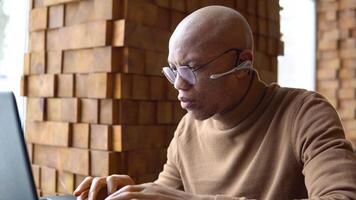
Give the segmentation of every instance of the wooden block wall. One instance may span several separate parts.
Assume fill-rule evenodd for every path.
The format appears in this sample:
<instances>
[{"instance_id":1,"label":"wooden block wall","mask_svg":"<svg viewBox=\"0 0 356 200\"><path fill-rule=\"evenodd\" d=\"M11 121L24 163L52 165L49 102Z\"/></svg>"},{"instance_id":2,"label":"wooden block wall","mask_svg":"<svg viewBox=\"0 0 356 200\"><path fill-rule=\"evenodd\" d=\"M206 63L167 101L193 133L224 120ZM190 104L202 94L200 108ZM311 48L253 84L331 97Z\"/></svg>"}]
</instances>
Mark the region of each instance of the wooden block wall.
<instances>
[{"instance_id":1,"label":"wooden block wall","mask_svg":"<svg viewBox=\"0 0 356 200\"><path fill-rule=\"evenodd\" d=\"M331 0L323 1L321 0L317 2L317 86L317 90L322 94L327 97L337 110L341 118L348 139L352 140L355 148L356 142L356 1L352 0Z\"/></svg>"},{"instance_id":2,"label":"wooden block wall","mask_svg":"<svg viewBox=\"0 0 356 200\"><path fill-rule=\"evenodd\" d=\"M31 0L30 14L29 51L25 56L24 73L22 80L22 94L27 97L26 136L38 192L42 195L70 193L87 176L106 176L114 173L127 174L133 177L138 183L152 181L156 179L166 160L166 149L172 137L177 124L185 113L177 100L177 93L161 73L161 68L167 64L168 46L169 37L179 22L187 15L200 7L216 4L225 5L238 10L245 16L252 27L255 38L256 60L256 67L260 70L262 78L267 82L276 81L277 71L277 57L283 50L283 45L280 40L279 21L279 0L267 1L263 0L95 0Z\"/></svg>"}]
</instances>

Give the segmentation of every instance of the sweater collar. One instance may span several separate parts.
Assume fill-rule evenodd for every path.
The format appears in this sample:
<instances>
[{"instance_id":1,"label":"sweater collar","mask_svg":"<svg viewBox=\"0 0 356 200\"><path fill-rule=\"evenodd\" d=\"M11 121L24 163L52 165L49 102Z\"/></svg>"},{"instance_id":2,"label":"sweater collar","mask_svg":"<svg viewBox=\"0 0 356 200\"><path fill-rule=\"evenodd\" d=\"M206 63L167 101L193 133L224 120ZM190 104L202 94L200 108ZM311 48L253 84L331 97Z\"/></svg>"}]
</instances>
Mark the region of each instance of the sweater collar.
<instances>
[{"instance_id":1,"label":"sweater collar","mask_svg":"<svg viewBox=\"0 0 356 200\"><path fill-rule=\"evenodd\" d=\"M221 130L225 130L234 127L239 124L243 121L252 113L262 100L266 90L266 84L260 80L258 73L254 72L249 90L243 100L231 110L225 113L213 116L212 118L213 126Z\"/></svg>"}]
</instances>

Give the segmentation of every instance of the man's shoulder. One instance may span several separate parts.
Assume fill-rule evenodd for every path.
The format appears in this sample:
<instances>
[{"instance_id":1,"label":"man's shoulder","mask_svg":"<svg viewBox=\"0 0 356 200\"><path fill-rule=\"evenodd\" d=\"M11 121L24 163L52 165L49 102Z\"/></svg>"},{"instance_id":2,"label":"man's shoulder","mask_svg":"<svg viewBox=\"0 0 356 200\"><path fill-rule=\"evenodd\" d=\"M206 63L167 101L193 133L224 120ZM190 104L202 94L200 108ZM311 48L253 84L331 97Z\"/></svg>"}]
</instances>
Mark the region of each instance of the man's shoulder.
<instances>
[{"instance_id":1,"label":"man's shoulder","mask_svg":"<svg viewBox=\"0 0 356 200\"><path fill-rule=\"evenodd\" d=\"M298 88L286 87L279 86L277 90L277 92L283 93L287 95L298 97L302 97L303 99L303 96L306 96L317 92L307 90L302 88Z\"/></svg>"},{"instance_id":2,"label":"man's shoulder","mask_svg":"<svg viewBox=\"0 0 356 200\"><path fill-rule=\"evenodd\" d=\"M295 118L303 119L307 121L311 121L311 119L317 120L321 118L320 114L326 116L329 118L338 121L339 119L338 115L333 104L328 98L317 92L298 88L293 88L281 87L280 92L285 94L285 96L282 104L286 105L285 108L288 107L289 112L287 113L291 114L291 120L295 122Z\"/></svg>"},{"instance_id":3,"label":"man's shoulder","mask_svg":"<svg viewBox=\"0 0 356 200\"><path fill-rule=\"evenodd\" d=\"M274 88L275 86L274 97L269 105L270 109L275 110L273 112L284 111L279 113L286 115L292 116L297 114L301 109L301 108L305 108L304 111L312 108L317 105L321 106L321 109L332 109L334 108L331 102L325 97L321 94L315 91L311 91L301 88L281 87L275 83ZM269 85L270 88L273 85Z\"/></svg>"},{"instance_id":4,"label":"man's shoulder","mask_svg":"<svg viewBox=\"0 0 356 200\"><path fill-rule=\"evenodd\" d=\"M329 102L328 101L326 97L325 97L321 94L315 91L312 91L300 88L284 87L280 87L280 85L277 89L277 96L278 94L282 96L286 99L299 105L303 104L306 101L321 100Z\"/></svg>"}]
</instances>

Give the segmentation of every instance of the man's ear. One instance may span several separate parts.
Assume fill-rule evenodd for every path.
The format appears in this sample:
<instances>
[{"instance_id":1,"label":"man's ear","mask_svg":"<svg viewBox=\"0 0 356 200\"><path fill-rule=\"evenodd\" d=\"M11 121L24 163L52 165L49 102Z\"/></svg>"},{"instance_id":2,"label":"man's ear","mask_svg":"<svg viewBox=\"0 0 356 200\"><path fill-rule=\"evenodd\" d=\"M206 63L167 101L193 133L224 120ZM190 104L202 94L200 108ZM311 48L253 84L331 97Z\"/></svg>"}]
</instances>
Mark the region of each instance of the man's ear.
<instances>
[{"instance_id":1,"label":"man's ear","mask_svg":"<svg viewBox=\"0 0 356 200\"><path fill-rule=\"evenodd\" d=\"M246 78L249 74L249 70L247 69L242 69L244 70L240 70L235 73L236 78L238 79L242 79Z\"/></svg>"},{"instance_id":2,"label":"man's ear","mask_svg":"<svg viewBox=\"0 0 356 200\"><path fill-rule=\"evenodd\" d=\"M253 60L254 56L252 50L248 49L244 50L240 53L240 54L239 58L240 62L241 63L247 60L250 60L252 64L253 62Z\"/></svg>"},{"instance_id":3,"label":"man's ear","mask_svg":"<svg viewBox=\"0 0 356 200\"><path fill-rule=\"evenodd\" d=\"M251 62L251 66L253 62L253 54L252 50L247 49L242 52L241 53L239 57L240 63L238 64L240 64L248 60L252 61ZM236 78L241 79L246 78L249 73L250 70L246 70L248 69L244 70L239 70L236 74Z\"/></svg>"}]
</instances>

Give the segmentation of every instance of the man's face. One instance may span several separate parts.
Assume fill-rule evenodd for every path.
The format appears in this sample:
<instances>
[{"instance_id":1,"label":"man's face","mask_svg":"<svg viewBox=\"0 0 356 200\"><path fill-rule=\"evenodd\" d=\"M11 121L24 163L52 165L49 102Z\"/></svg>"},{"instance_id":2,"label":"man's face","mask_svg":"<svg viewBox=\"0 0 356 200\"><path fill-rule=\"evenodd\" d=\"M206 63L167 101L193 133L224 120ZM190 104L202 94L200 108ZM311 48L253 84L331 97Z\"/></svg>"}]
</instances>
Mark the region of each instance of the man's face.
<instances>
[{"instance_id":1,"label":"man's face","mask_svg":"<svg viewBox=\"0 0 356 200\"><path fill-rule=\"evenodd\" d=\"M222 113L236 102L236 98L242 95L243 89L238 86L240 80L237 79L235 75L229 75L216 79L210 79L210 75L225 72L233 68L237 57L236 52L230 51L212 62L208 65L195 72L196 78L196 82L194 85L190 84L179 75L177 77L174 84L175 89L177 89L179 93L178 98L180 100L182 108L187 110L191 114L198 120L203 120L213 116L213 115ZM178 48L176 49L170 49L169 57L168 60L171 67L175 68L183 65L188 66L193 69L200 65L205 63L225 51L227 49L222 49L219 51L206 51L202 50L196 51L193 49L183 48L185 49Z\"/></svg>"}]
</instances>

